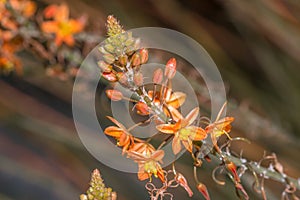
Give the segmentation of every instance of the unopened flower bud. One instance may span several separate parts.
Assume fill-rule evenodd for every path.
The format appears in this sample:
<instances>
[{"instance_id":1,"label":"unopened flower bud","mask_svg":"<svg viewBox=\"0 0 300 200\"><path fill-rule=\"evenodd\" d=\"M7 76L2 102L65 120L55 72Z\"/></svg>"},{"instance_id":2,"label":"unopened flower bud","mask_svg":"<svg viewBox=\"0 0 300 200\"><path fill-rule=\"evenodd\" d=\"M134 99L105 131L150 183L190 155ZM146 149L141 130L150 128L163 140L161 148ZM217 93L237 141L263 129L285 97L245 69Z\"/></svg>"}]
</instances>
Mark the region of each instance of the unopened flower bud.
<instances>
[{"instance_id":1,"label":"unopened flower bud","mask_svg":"<svg viewBox=\"0 0 300 200\"><path fill-rule=\"evenodd\" d=\"M100 53L105 54L109 53L103 48L105 47L101 46L100 46L98 49Z\"/></svg>"},{"instance_id":2,"label":"unopened flower bud","mask_svg":"<svg viewBox=\"0 0 300 200\"><path fill-rule=\"evenodd\" d=\"M108 89L110 90L106 90L106 94L108 97L109 98L113 101L118 101L122 100L123 96L123 95L120 91L116 90Z\"/></svg>"},{"instance_id":3,"label":"unopened flower bud","mask_svg":"<svg viewBox=\"0 0 300 200\"><path fill-rule=\"evenodd\" d=\"M135 66L133 67L140 65L141 63L141 54L140 56L139 52L137 52L132 56L131 61L132 66Z\"/></svg>"},{"instance_id":4,"label":"unopened flower bud","mask_svg":"<svg viewBox=\"0 0 300 200\"><path fill-rule=\"evenodd\" d=\"M128 58L127 55L123 55L121 56L120 56L118 60L119 60L119 61L122 66L126 66L127 62L128 62Z\"/></svg>"},{"instance_id":5,"label":"unopened flower bud","mask_svg":"<svg viewBox=\"0 0 300 200\"><path fill-rule=\"evenodd\" d=\"M116 75L119 82L124 85L128 85L128 80L126 74L123 72L118 72Z\"/></svg>"},{"instance_id":6,"label":"unopened flower bud","mask_svg":"<svg viewBox=\"0 0 300 200\"><path fill-rule=\"evenodd\" d=\"M237 172L237 168L235 164L232 162L230 161L226 163L226 167L230 172L233 176L235 181L238 182L240 182L240 179Z\"/></svg>"},{"instance_id":7,"label":"unopened flower bud","mask_svg":"<svg viewBox=\"0 0 300 200\"><path fill-rule=\"evenodd\" d=\"M148 50L144 48L139 51L141 58L141 64L143 64L147 62L148 60Z\"/></svg>"},{"instance_id":8,"label":"unopened flower bud","mask_svg":"<svg viewBox=\"0 0 300 200\"><path fill-rule=\"evenodd\" d=\"M113 45L109 43L105 45L104 48L107 52L112 53L114 53L114 49L115 49Z\"/></svg>"},{"instance_id":9,"label":"unopened flower bud","mask_svg":"<svg viewBox=\"0 0 300 200\"><path fill-rule=\"evenodd\" d=\"M138 39L136 39L134 44L133 47L135 50L139 49L140 47L141 41L139 37Z\"/></svg>"},{"instance_id":10,"label":"unopened flower bud","mask_svg":"<svg viewBox=\"0 0 300 200\"><path fill-rule=\"evenodd\" d=\"M150 114L149 112L149 108L146 103L140 101L135 104L135 108L137 109L137 113L144 116L144 115L148 115Z\"/></svg>"},{"instance_id":11,"label":"unopened flower bud","mask_svg":"<svg viewBox=\"0 0 300 200\"><path fill-rule=\"evenodd\" d=\"M142 73L138 72L139 73L135 73L133 78L134 82L137 86L139 86L143 85L143 77Z\"/></svg>"},{"instance_id":12,"label":"unopened flower bud","mask_svg":"<svg viewBox=\"0 0 300 200\"><path fill-rule=\"evenodd\" d=\"M99 68L100 68L102 72L109 73L111 72L112 66L108 64L102 60L99 60L101 61L97 61L99 62L97 63Z\"/></svg>"},{"instance_id":13,"label":"unopened flower bud","mask_svg":"<svg viewBox=\"0 0 300 200\"><path fill-rule=\"evenodd\" d=\"M103 55L104 60L109 64L111 64L115 61L115 57L111 54L107 54Z\"/></svg>"},{"instance_id":14,"label":"unopened flower bud","mask_svg":"<svg viewBox=\"0 0 300 200\"><path fill-rule=\"evenodd\" d=\"M206 186L202 183L198 183L197 186L198 191L201 193L206 200L210 200L210 197Z\"/></svg>"},{"instance_id":15,"label":"unopened flower bud","mask_svg":"<svg viewBox=\"0 0 300 200\"><path fill-rule=\"evenodd\" d=\"M117 80L117 78L115 74L113 73L107 73L103 72L102 74L103 78L104 78L109 81L112 82L116 82Z\"/></svg>"},{"instance_id":16,"label":"unopened flower bud","mask_svg":"<svg viewBox=\"0 0 300 200\"><path fill-rule=\"evenodd\" d=\"M165 72L164 74L168 79L172 79L175 76L176 72L176 60L175 58L171 58L167 63L165 68Z\"/></svg>"},{"instance_id":17,"label":"unopened flower bud","mask_svg":"<svg viewBox=\"0 0 300 200\"><path fill-rule=\"evenodd\" d=\"M80 200L88 200L88 199L87 195L83 194L80 195Z\"/></svg>"},{"instance_id":18,"label":"unopened flower bud","mask_svg":"<svg viewBox=\"0 0 300 200\"><path fill-rule=\"evenodd\" d=\"M162 69L159 68L157 69L153 72L153 80L152 78L153 83L158 84L160 84L161 83L163 78L163 74Z\"/></svg>"},{"instance_id":19,"label":"unopened flower bud","mask_svg":"<svg viewBox=\"0 0 300 200\"><path fill-rule=\"evenodd\" d=\"M112 200L117 200L117 193L116 192L112 192L111 196Z\"/></svg>"}]
</instances>

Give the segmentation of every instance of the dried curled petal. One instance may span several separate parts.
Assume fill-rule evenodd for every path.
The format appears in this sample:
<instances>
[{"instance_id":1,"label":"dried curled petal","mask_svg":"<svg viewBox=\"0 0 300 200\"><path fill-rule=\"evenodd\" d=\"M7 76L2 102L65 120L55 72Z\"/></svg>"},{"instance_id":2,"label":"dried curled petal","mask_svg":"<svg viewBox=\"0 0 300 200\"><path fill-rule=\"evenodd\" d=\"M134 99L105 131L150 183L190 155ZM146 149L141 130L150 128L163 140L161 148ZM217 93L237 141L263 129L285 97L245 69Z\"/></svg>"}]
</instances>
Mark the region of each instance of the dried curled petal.
<instances>
[{"instance_id":1,"label":"dried curled petal","mask_svg":"<svg viewBox=\"0 0 300 200\"><path fill-rule=\"evenodd\" d=\"M193 196L193 193L189 186L187 181L185 177L180 173L177 173L175 177L176 182L186 190L190 198L191 197Z\"/></svg>"}]
</instances>

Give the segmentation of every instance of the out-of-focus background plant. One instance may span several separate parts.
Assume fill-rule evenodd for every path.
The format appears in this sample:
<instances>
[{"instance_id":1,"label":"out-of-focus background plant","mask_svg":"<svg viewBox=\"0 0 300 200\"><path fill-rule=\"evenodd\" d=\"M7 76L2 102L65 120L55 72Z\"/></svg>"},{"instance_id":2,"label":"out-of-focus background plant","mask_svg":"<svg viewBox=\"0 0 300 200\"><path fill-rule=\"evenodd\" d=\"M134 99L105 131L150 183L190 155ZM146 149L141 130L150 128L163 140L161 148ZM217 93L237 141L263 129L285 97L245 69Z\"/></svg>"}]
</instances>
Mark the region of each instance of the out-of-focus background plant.
<instances>
[{"instance_id":1,"label":"out-of-focus background plant","mask_svg":"<svg viewBox=\"0 0 300 200\"><path fill-rule=\"evenodd\" d=\"M105 34L105 25L106 16L112 13L120 19L127 29L145 26L158 26L174 29L186 34L198 41L205 48L215 61L228 87L229 111L236 119L233 125L233 133L249 138L253 143L244 148L244 155L252 160L260 160L264 150L276 153L288 174L294 177L300 177L299 146L300 84L299 80L300 52L300 3L292 0L264 0L242 1L238 0L220 1L173 1L169 0L159 1L114 0L110 1L65 1L65 5L58 1L46 1L5 0L0 2L1 31L0 68L1 72L0 87L1 91L0 100L0 199L78 199L78 195L86 190L92 168L99 168L106 184L118 192L118 199L143 199L147 193L134 174L125 174L106 167L93 158L85 149L78 138L72 120L71 105L72 79L81 60L89 51ZM226 188L217 186L212 180L211 174L203 171L201 178L212 192L211 199L235 199L234 188L227 184ZM271 199L280 199L282 187L276 183L268 184L266 179L267 190ZM188 156L176 165L182 172L188 167ZM183 190L175 193L176 199L186 199L187 195ZM199 105L207 108L208 100L203 93ZM193 71L186 71L194 80ZM122 185L129 180L134 184ZM49 3L59 3L47 8ZM260 198L253 193L255 199Z\"/></svg>"}]
</instances>

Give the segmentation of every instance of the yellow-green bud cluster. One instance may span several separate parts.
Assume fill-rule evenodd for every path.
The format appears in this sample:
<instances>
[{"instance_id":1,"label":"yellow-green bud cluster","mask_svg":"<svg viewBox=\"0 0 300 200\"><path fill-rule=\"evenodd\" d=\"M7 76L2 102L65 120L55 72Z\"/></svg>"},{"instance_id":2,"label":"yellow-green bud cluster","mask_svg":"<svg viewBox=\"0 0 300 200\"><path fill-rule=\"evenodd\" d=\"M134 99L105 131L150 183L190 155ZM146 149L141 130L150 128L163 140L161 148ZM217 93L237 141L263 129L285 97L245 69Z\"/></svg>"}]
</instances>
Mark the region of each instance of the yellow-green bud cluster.
<instances>
[{"instance_id":1,"label":"yellow-green bud cluster","mask_svg":"<svg viewBox=\"0 0 300 200\"><path fill-rule=\"evenodd\" d=\"M106 27L107 29L107 33L109 37L117 35L125 32L119 22L113 15L109 15L107 19Z\"/></svg>"},{"instance_id":2,"label":"yellow-green bud cluster","mask_svg":"<svg viewBox=\"0 0 300 200\"><path fill-rule=\"evenodd\" d=\"M141 86L143 83L143 77L139 70L141 65L146 63L148 60L148 49L140 49L140 39L133 37L131 32L125 32L117 20L117 19L110 15L107 20L107 31L110 37L105 40L105 42L98 48L102 55L102 59L98 63L100 69L101 69L101 76L110 82L115 82L119 81L121 84L126 85L132 87Z\"/></svg>"},{"instance_id":3,"label":"yellow-green bud cluster","mask_svg":"<svg viewBox=\"0 0 300 200\"><path fill-rule=\"evenodd\" d=\"M106 188L102 178L101 177L99 170L95 169L92 174L91 178L90 185L89 189L88 189L86 194L81 194L80 196L80 200L116 200L117 197L116 193L112 191L112 188Z\"/></svg>"}]
</instances>

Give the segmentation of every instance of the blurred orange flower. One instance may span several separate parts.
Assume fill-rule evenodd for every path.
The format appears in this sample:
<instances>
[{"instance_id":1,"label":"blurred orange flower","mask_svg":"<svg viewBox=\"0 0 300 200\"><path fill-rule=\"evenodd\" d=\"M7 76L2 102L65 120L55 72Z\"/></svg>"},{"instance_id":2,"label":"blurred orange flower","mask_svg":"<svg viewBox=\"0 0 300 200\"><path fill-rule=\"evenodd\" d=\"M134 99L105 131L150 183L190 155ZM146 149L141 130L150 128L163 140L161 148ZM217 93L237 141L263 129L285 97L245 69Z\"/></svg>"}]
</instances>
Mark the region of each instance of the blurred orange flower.
<instances>
[{"instance_id":1,"label":"blurred orange flower","mask_svg":"<svg viewBox=\"0 0 300 200\"><path fill-rule=\"evenodd\" d=\"M23 73L22 72L21 64L19 60L15 55L15 52L19 50L21 41L15 38L13 39L8 41L2 40L2 45L0 51L0 68L1 72L7 73L12 71L15 70L19 74Z\"/></svg>"},{"instance_id":2,"label":"blurred orange flower","mask_svg":"<svg viewBox=\"0 0 300 200\"><path fill-rule=\"evenodd\" d=\"M36 9L36 4L34 2L25 0L9 0L9 2L12 8L13 9L23 16L27 18L32 16L35 13Z\"/></svg>"},{"instance_id":3,"label":"blurred orange flower","mask_svg":"<svg viewBox=\"0 0 300 200\"><path fill-rule=\"evenodd\" d=\"M86 21L82 18L76 19L70 19L69 16L69 9L66 4L63 4L59 6L53 5L48 6L44 11L44 14L45 18L53 18L53 20L43 22L41 25L41 28L43 32L48 33L55 34L55 45L60 46L63 42L70 46L73 46L75 42L73 35L82 31L84 27Z\"/></svg>"},{"instance_id":4,"label":"blurred orange flower","mask_svg":"<svg viewBox=\"0 0 300 200\"><path fill-rule=\"evenodd\" d=\"M155 127L161 132L169 134L173 134L175 135L173 139L172 146L172 147L174 154L178 154L181 150L181 146L180 142L183 144L186 149L190 152L192 152L192 142L195 141L199 141L205 139L207 135L205 131L200 127L195 126L191 125L195 120L197 117L199 113L199 108L195 107L184 119L181 115L179 116L180 120L174 124L162 124Z\"/></svg>"}]
</instances>

